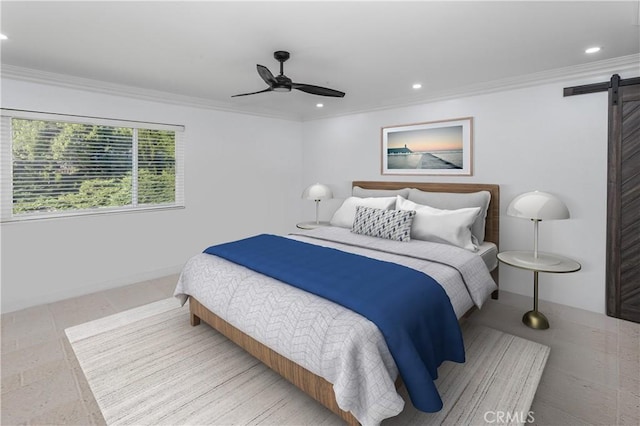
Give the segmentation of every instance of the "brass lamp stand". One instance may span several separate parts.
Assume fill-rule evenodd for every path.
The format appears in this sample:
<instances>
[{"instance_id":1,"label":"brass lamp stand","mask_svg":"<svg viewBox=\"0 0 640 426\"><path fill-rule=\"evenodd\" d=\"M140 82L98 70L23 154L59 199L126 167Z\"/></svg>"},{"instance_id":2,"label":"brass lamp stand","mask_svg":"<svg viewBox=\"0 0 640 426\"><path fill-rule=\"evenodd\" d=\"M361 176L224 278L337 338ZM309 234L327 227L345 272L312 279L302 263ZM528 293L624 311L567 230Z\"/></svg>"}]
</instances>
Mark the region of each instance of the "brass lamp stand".
<instances>
[{"instance_id":1,"label":"brass lamp stand","mask_svg":"<svg viewBox=\"0 0 640 426\"><path fill-rule=\"evenodd\" d=\"M534 301L533 310L527 312L523 315L522 320L524 324L532 328L537 329L549 329L549 322L547 318L542 313L538 311L538 271L534 271Z\"/></svg>"}]
</instances>

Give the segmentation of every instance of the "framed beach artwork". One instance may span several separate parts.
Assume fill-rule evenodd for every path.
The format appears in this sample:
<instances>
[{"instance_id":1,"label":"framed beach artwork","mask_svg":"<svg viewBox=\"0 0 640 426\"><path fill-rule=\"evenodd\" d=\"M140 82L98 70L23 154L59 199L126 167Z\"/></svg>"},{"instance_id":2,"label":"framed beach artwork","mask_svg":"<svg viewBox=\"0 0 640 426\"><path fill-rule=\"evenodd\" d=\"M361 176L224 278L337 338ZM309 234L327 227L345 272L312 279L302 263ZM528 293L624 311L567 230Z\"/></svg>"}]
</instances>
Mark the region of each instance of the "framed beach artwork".
<instances>
[{"instance_id":1,"label":"framed beach artwork","mask_svg":"<svg viewBox=\"0 0 640 426\"><path fill-rule=\"evenodd\" d=\"M382 175L472 175L472 131L473 117L455 119L388 127L382 127Z\"/></svg>"}]
</instances>

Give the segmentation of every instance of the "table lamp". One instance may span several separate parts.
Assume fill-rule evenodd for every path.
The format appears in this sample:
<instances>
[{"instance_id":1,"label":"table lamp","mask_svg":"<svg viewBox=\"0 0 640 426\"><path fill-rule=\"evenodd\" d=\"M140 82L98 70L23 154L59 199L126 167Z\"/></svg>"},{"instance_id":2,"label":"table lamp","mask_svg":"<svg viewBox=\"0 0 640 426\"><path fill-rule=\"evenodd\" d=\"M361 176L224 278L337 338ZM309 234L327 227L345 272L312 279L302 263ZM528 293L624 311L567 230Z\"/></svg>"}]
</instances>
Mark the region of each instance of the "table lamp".
<instances>
[{"instance_id":1,"label":"table lamp","mask_svg":"<svg viewBox=\"0 0 640 426\"><path fill-rule=\"evenodd\" d=\"M328 199L333 197L332 190L326 185L317 183L307 187L303 192L302 197L303 199L314 200L316 203L316 225L320 224L319 223L319 202L323 199Z\"/></svg>"},{"instance_id":2,"label":"table lamp","mask_svg":"<svg viewBox=\"0 0 640 426\"><path fill-rule=\"evenodd\" d=\"M558 263L557 259L538 253L538 230L539 222L545 220L552 220L567 219L570 217L569 210L563 202L553 195L545 192L537 191L532 191L520 195L512 200L507 209L507 215L509 216L528 219L534 222L534 248L532 258L519 260L536 264L550 265Z\"/></svg>"}]
</instances>

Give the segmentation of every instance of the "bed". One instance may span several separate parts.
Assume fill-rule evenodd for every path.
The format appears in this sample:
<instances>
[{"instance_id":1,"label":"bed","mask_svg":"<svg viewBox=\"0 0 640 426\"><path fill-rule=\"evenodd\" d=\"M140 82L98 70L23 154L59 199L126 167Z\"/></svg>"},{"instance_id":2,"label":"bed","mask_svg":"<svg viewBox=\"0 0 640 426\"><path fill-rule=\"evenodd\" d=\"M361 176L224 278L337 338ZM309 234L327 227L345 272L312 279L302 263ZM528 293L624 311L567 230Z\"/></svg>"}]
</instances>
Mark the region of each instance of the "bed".
<instances>
[{"instance_id":1,"label":"bed","mask_svg":"<svg viewBox=\"0 0 640 426\"><path fill-rule=\"evenodd\" d=\"M240 266L206 254L193 257L183 270L175 294L184 301L189 300L192 326L204 321L339 416L349 425L380 423L382 419L399 414L404 403L394 389L402 384L393 358L369 324L367 319L334 304L298 290L259 274L248 272ZM490 194L484 226L483 256L454 251L459 249L441 247L442 256L460 264L457 272L451 273L452 268L437 261L428 262L410 253L392 253L387 250L388 244L372 237L354 235L347 230L334 227L297 233L287 238L394 262L435 275L449 294L458 292L456 280L472 282L476 278L456 278L466 266L462 259L469 258L469 263L483 270L481 276L488 275L494 286L481 284L480 295L457 296L451 299L458 319L466 317L489 296L497 298L498 272L494 258L499 240L499 189L498 185L470 184L353 181L353 193L383 196L407 188L430 193L476 193L487 190ZM250 306L256 298L262 303L276 305L273 315L295 316L295 323L313 322L302 333L286 323L279 329L274 327L281 319L264 319L264 312ZM433 250L445 245L426 242L414 242L420 250ZM267 293L246 296L237 289L247 287L249 293L258 291L254 285L265 286ZM343 359L344 344L363 352ZM349 337L327 331L316 325L330 322L332 329L339 329ZM352 379L361 369L374 378L362 385L363 378ZM233 282L230 288L209 286L215 280ZM380 250L374 247L380 243Z\"/></svg>"}]
</instances>

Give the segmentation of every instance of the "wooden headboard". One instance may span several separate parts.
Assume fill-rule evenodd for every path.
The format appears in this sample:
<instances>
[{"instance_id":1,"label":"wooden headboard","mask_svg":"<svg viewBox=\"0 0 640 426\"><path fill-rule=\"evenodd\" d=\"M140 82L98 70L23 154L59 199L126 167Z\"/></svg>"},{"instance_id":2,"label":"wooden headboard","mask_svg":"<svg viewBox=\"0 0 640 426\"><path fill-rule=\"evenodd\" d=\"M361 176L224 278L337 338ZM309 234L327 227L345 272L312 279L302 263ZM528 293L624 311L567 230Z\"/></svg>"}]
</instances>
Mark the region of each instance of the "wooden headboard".
<instances>
[{"instance_id":1,"label":"wooden headboard","mask_svg":"<svg viewBox=\"0 0 640 426\"><path fill-rule=\"evenodd\" d=\"M485 229L485 239L499 246L500 199L500 190L499 185L491 184L459 183L439 183L405 182L373 181L353 181L352 186L358 186L364 189L375 189L394 190L406 188L415 188L423 191L434 192L444 192L467 193L476 192L485 190L491 192L491 198L487 213Z\"/></svg>"}]
</instances>

